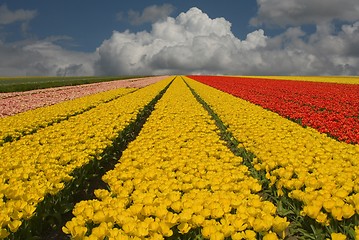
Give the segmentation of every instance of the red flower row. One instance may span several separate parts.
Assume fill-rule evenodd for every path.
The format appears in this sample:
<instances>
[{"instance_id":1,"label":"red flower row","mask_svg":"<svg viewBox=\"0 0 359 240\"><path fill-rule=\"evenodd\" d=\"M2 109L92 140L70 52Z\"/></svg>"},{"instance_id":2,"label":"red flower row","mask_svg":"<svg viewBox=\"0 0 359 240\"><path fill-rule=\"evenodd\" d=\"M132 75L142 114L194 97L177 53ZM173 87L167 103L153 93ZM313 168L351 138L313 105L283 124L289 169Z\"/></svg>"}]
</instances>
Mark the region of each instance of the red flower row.
<instances>
[{"instance_id":1,"label":"red flower row","mask_svg":"<svg viewBox=\"0 0 359 240\"><path fill-rule=\"evenodd\" d=\"M309 126L314 128L323 133L326 133L342 141L357 144L359 143L359 85L355 85L331 83L284 80L277 80L234 77L212 76L188 76L193 79L246 100L275 112L283 116L300 122L304 126Z\"/></svg>"}]
</instances>

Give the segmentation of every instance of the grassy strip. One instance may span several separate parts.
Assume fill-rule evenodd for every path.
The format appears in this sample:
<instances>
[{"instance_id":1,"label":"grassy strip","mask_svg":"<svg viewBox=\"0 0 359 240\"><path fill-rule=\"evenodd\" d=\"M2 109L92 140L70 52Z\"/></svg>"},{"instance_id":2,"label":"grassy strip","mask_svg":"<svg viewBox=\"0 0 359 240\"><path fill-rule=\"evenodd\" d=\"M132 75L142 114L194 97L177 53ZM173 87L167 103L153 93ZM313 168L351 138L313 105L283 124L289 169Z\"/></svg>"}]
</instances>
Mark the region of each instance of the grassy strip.
<instances>
[{"instance_id":1,"label":"grassy strip","mask_svg":"<svg viewBox=\"0 0 359 240\"><path fill-rule=\"evenodd\" d=\"M106 172L113 169L118 160L121 156L123 151L130 142L134 140L140 131L143 125L154 109L155 105L166 91L172 82L171 82L147 105L138 113L136 119L125 128L113 142L113 144L104 151L99 158L95 158L87 165L75 170L72 174L73 180L66 184L65 188L56 195L52 195L48 194L43 201L38 204L35 215L31 219L24 221L20 228L6 239L12 240L21 239L69 239L61 230L63 225L73 217L72 210L77 202L95 198L94 189L101 188L106 188L107 186L101 179Z\"/></svg>"},{"instance_id":2,"label":"grassy strip","mask_svg":"<svg viewBox=\"0 0 359 240\"><path fill-rule=\"evenodd\" d=\"M61 122L67 120L72 117L79 115L91 110L92 109L101 105L101 104L105 104L124 96L128 94L133 93L139 89L133 89L135 90L126 93L120 94L116 96L97 104L98 105L93 105L88 107L69 115L58 118L55 119L44 124L38 125L36 126L31 130L20 131L16 130L16 135L13 135L15 134L5 136L0 143L1 147L4 143L16 141L25 136L28 135L36 133L39 130L43 128L48 127ZM72 100L69 101L76 101L76 99ZM47 107L51 107L53 106L49 106ZM87 97L89 96L84 96Z\"/></svg>"},{"instance_id":3,"label":"grassy strip","mask_svg":"<svg viewBox=\"0 0 359 240\"><path fill-rule=\"evenodd\" d=\"M34 78L36 77L12 78L4 79L0 80L0 92L8 92L25 91L48 88L53 87L70 86L101 82L120 80L135 78L141 78L147 76L121 76L99 77L85 77L43 77Z\"/></svg>"},{"instance_id":4,"label":"grassy strip","mask_svg":"<svg viewBox=\"0 0 359 240\"><path fill-rule=\"evenodd\" d=\"M226 126L219 117L203 99L186 82L187 85L190 89L195 97L209 113L215 121L220 130L221 138L227 142L227 145L234 154L243 158L243 163L247 166L253 177L260 181L262 188L260 194L264 200L271 201L277 208L277 214L282 217L286 217L291 222L285 234L290 239L323 239L330 238L330 233L335 232L342 232L348 234L346 235L354 236L355 234L353 230L354 226L351 223L355 222L355 216L349 219L345 220L345 224L339 224L339 222L332 219L330 226L324 226L320 224L313 219L307 216L302 217L300 211L303 207L302 203L296 200L289 198L287 191L282 189L284 195L278 195L278 191L275 185L271 185L269 180L266 178L266 174L264 170L257 171L254 167L253 161L256 156L242 147L240 142L234 137L232 133L228 131Z\"/></svg>"}]
</instances>

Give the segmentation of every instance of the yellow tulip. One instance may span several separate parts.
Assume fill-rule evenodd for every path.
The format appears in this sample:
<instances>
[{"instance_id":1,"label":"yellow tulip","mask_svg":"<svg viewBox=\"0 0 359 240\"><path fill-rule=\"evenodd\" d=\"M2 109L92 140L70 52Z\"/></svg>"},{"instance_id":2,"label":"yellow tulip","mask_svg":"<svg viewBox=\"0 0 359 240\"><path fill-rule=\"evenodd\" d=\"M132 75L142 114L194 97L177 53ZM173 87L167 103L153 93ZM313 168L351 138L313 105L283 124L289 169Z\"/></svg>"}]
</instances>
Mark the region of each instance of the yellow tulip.
<instances>
[{"instance_id":1,"label":"yellow tulip","mask_svg":"<svg viewBox=\"0 0 359 240\"><path fill-rule=\"evenodd\" d=\"M159 225L159 231L163 236L168 237L172 236L173 235L173 231L170 228L168 224L164 222L160 222Z\"/></svg>"},{"instance_id":2,"label":"yellow tulip","mask_svg":"<svg viewBox=\"0 0 359 240\"><path fill-rule=\"evenodd\" d=\"M229 237L236 232L236 230L234 226L228 225L222 225L220 231L221 229L222 234L223 232L224 237Z\"/></svg>"},{"instance_id":3,"label":"yellow tulip","mask_svg":"<svg viewBox=\"0 0 359 240\"><path fill-rule=\"evenodd\" d=\"M0 238L3 239L9 236L10 234L6 229L2 228L0 228Z\"/></svg>"},{"instance_id":4,"label":"yellow tulip","mask_svg":"<svg viewBox=\"0 0 359 240\"><path fill-rule=\"evenodd\" d=\"M103 239L108 233L108 225L107 227L106 223L102 222L98 227L93 228L90 236L92 236L96 238L97 239Z\"/></svg>"},{"instance_id":5,"label":"yellow tulip","mask_svg":"<svg viewBox=\"0 0 359 240\"><path fill-rule=\"evenodd\" d=\"M334 200L333 199L329 199L325 201L324 201L323 205L324 209L328 212L332 212L331 211L335 206L336 205Z\"/></svg>"},{"instance_id":6,"label":"yellow tulip","mask_svg":"<svg viewBox=\"0 0 359 240\"><path fill-rule=\"evenodd\" d=\"M141 211L141 215L145 216L146 217L151 216L149 215L154 215L156 210L155 211L155 207L153 206L143 206L143 207Z\"/></svg>"},{"instance_id":7,"label":"yellow tulip","mask_svg":"<svg viewBox=\"0 0 359 240\"><path fill-rule=\"evenodd\" d=\"M103 200L108 197L110 196L110 192L104 189L96 189L94 192L95 196L99 199Z\"/></svg>"},{"instance_id":8,"label":"yellow tulip","mask_svg":"<svg viewBox=\"0 0 359 240\"><path fill-rule=\"evenodd\" d=\"M231 236L232 240L241 240L245 239L246 236L244 232L237 232L235 233Z\"/></svg>"},{"instance_id":9,"label":"yellow tulip","mask_svg":"<svg viewBox=\"0 0 359 240\"><path fill-rule=\"evenodd\" d=\"M130 213L130 214L134 216L139 214L142 210L143 209L143 205L141 204L135 204L131 205L128 209L128 210Z\"/></svg>"},{"instance_id":10,"label":"yellow tulip","mask_svg":"<svg viewBox=\"0 0 359 240\"><path fill-rule=\"evenodd\" d=\"M187 222L192 218L193 212L188 209L185 209L179 214L180 222Z\"/></svg>"},{"instance_id":11,"label":"yellow tulip","mask_svg":"<svg viewBox=\"0 0 359 240\"><path fill-rule=\"evenodd\" d=\"M359 239L359 226L355 226L355 238L358 239Z\"/></svg>"},{"instance_id":12,"label":"yellow tulip","mask_svg":"<svg viewBox=\"0 0 359 240\"><path fill-rule=\"evenodd\" d=\"M171 202L175 202L180 200L181 196L182 195L178 192L172 192L168 194L167 197Z\"/></svg>"},{"instance_id":13,"label":"yellow tulip","mask_svg":"<svg viewBox=\"0 0 359 240\"><path fill-rule=\"evenodd\" d=\"M286 216L285 218L281 218L277 216L273 219L273 224L272 228L275 233L280 234L281 234L286 230L290 223L288 222L287 221Z\"/></svg>"},{"instance_id":14,"label":"yellow tulip","mask_svg":"<svg viewBox=\"0 0 359 240\"><path fill-rule=\"evenodd\" d=\"M342 207L342 210L343 216L346 220L347 219L351 217L355 214L354 207L352 205L346 204Z\"/></svg>"},{"instance_id":15,"label":"yellow tulip","mask_svg":"<svg viewBox=\"0 0 359 240\"><path fill-rule=\"evenodd\" d=\"M98 212L94 213L93 218L94 223L99 224L105 221L107 217L106 216L104 212L102 211L96 211Z\"/></svg>"},{"instance_id":16,"label":"yellow tulip","mask_svg":"<svg viewBox=\"0 0 359 240\"><path fill-rule=\"evenodd\" d=\"M145 222L141 222L137 224L136 229L136 235L140 237L144 237L148 235L149 233L149 224Z\"/></svg>"},{"instance_id":17,"label":"yellow tulip","mask_svg":"<svg viewBox=\"0 0 359 240\"><path fill-rule=\"evenodd\" d=\"M179 217L178 215L171 212L167 212L167 213L164 219L166 222L172 226L177 224L179 221Z\"/></svg>"},{"instance_id":18,"label":"yellow tulip","mask_svg":"<svg viewBox=\"0 0 359 240\"><path fill-rule=\"evenodd\" d=\"M160 234L155 233L150 235L149 239L154 240L164 240L165 238Z\"/></svg>"},{"instance_id":19,"label":"yellow tulip","mask_svg":"<svg viewBox=\"0 0 359 240\"><path fill-rule=\"evenodd\" d=\"M339 233L331 233L331 239L334 240L345 240L347 239L346 235Z\"/></svg>"},{"instance_id":20,"label":"yellow tulip","mask_svg":"<svg viewBox=\"0 0 359 240\"><path fill-rule=\"evenodd\" d=\"M205 221L205 217L201 215L193 215L191 219L191 223L195 226L197 227L201 226L204 221Z\"/></svg>"},{"instance_id":21,"label":"yellow tulip","mask_svg":"<svg viewBox=\"0 0 359 240\"><path fill-rule=\"evenodd\" d=\"M18 220L23 218L24 213L15 209L14 209L10 215L9 215L11 219Z\"/></svg>"},{"instance_id":22,"label":"yellow tulip","mask_svg":"<svg viewBox=\"0 0 359 240\"><path fill-rule=\"evenodd\" d=\"M220 218L224 215L224 211L223 210L219 208L214 208L216 209L212 209L211 213L211 217L214 218Z\"/></svg>"},{"instance_id":23,"label":"yellow tulip","mask_svg":"<svg viewBox=\"0 0 359 240\"><path fill-rule=\"evenodd\" d=\"M73 239L78 240L83 239L87 231L87 228L82 226L76 226L72 229L71 234Z\"/></svg>"},{"instance_id":24,"label":"yellow tulip","mask_svg":"<svg viewBox=\"0 0 359 240\"><path fill-rule=\"evenodd\" d=\"M246 229L248 225L243 220L239 218L238 218L236 219L232 222L233 227L234 226L236 230L237 231L242 231Z\"/></svg>"},{"instance_id":25,"label":"yellow tulip","mask_svg":"<svg viewBox=\"0 0 359 240\"><path fill-rule=\"evenodd\" d=\"M263 240L278 240L279 239L277 235L275 233L271 232L266 234L265 234L263 238Z\"/></svg>"},{"instance_id":26,"label":"yellow tulip","mask_svg":"<svg viewBox=\"0 0 359 240\"><path fill-rule=\"evenodd\" d=\"M339 198L343 199L348 196L348 192L346 190L342 189L338 189L334 194Z\"/></svg>"},{"instance_id":27,"label":"yellow tulip","mask_svg":"<svg viewBox=\"0 0 359 240\"><path fill-rule=\"evenodd\" d=\"M214 232L214 233L210 235L210 240L224 240L225 237L223 233L219 232Z\"/></svg>"},{"instance_id":28,"label":"yellow tulip","mask_svg":"<svg viewBox=\"0 0 359 240\"><path fill-rule=\"evenodd\" d=\"M149 230L153 232L157 232L159 228L159 222L155 221L153 223L152 221L149 225Z\"/></svg>"},{"instance_id":29,"label":"yellow tulip","mask_svg":"<svg viewBox=\"0 0 359 240\"><path fill-rule=\"evenodd\" d=\"M308 205L303 208L303 210L306 214L307 215L312 218L314 219L318 216L319 212L320 214L321 206L312 205Z\"/></svg>"},{"instance_id":30,"label":"yellow tulip","mask_svg":"<svg viewBox=\"0 0 359 240\"><path fill-rule=\"evenodd\" d=\"M328 226L330 222L329 221L327 217L327 214L323 213L324 212L320 212L316 218L316 221L320 223L325 226Z\"/></svg>"},{"instance_id":31,"label":"yellow tulip","mask_svg":"<svg viewBox=\"0 0 359 240\"><path fill-rule=\"evenodd\" d=\"M256 236L257 235L254 231L250 230L246 230L245 233L245 238L249 240L253 240L257 239Z\"/></svg>"},{"instance_id":32,"label":"yellow tulip","mask_svg":"<svg viewBox=\"0 0 359 240\"><path fill-rule=\"evenodd\" d=\"M200 215L204 217L205 218L209 217L211 214L211 210L206 208L205 207L202 211L201 209Z\"/></svg>"},{"instance_id":33,"label":"yellow tulip","mask_svg":"<svg viewBox=\"0 0 359 240\"><path fill-rule=\"evenodd\" d=\"M8 226L11 232L16 232L19 227L21 226L22 222L19 220L12 220L14 221L10 221L10 224L9 222Z\"/></svg>"},{"instance_id":34,"label":"yellow tulip","mask_svg":"<svg viewBox=\"0 0 359 240\"><path fill-rule=\"evenodd\" d=\"M341 221L343 217L343 212L341 207L334 207L331 212L331 213L335 219Z\"/></svg>"},{"instance_id":35,"label":"yellow tulip","mask_svg":"<svg viewBox=\"0 0 359 240\"><path fill-rule=\"evenodd\" d=\"M262 219L255 219L253 223L253 227L254 231L259 232L265 232L269 230L272 224L272 223L265 220L261 218Z\"/></svg>"},{"instance_id":36,"label":"yellow tulip","mask_svg":"<svg viewBox=\"0 0 359 240\"><path fill-rule=\"evenodd\" d=\"M209 237L217 231L217 228L213 225L206 225L208 226L204 226L201 231L202 235L206 238L211 238Z\"/></svg>"},{"instance_id":37,"label":"yellow tulip","mask_svg":"<svg viewBox=\"0 0 359 240\"><path fill-rule=\"evenodd\" d=\"M75 225L73 221L69 221L67 222L66 222L65 226L62 227L62 231L66 234L70 234Z\"/></svg>"},{"instance_id":38,"label":"yellow tulip","mask_svg":"<svg viewBox=\"0 0 359 240\"><path fill-rule=\"evenodd\" d=\"M90 207L88 207L84 209L82 213L83 216L87 219L93 219L94 215L94 212L92 208ZM79 213L78 213L74 215L79 215ZM97 217L99 217L98 215Z\"/></svg>"},{"instance_id":39,"label":"yellow tulip","mask_svg":"<svg viewBox=\"0 0 359 240\"><path fill-rule=\"evenodd\" d=\"M129 235L131 235L136 231L135 226L136 228L136 222L134 221L129 221L122 225L122 228L124 232L125 233Z\"/></svg>"},{"instance_id":40,"label":"yellow tulip","mask_svg":"<svg viewBox=\"0 0 359 240\"><path fill-rule=\"evenodd\" d=\"M155 216L161 219L162 219L167 215L168 211L166 208L167 207L161 206L160 206L156 208Z\"/></svg>"},{"instance_id":41,"label":"yellow tulip","mask_svg":"<svg viewBox=\"0 0 359 240\"><path fill-rule=\"evenodd\" d=\"M189 224L187 223L182 223L176 227L178 228L179 232L183 234L188 233L191 228Z\"/></svg>"}]
</instances>

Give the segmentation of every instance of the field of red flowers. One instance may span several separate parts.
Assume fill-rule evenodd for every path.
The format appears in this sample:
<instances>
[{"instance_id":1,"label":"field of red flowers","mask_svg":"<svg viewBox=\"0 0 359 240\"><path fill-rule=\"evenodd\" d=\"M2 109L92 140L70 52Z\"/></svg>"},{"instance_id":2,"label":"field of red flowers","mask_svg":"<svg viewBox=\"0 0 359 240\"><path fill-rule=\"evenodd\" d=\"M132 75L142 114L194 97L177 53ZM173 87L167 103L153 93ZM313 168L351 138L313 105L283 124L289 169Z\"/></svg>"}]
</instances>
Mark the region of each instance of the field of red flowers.
<instances>
[{"instance_id":1,"label":"field of red flowers","mask_svg":"<svg viewBox=\"0 0 359 240\"><path fill-rule=\"evenodd\" d=\"M300 123L304 126L309 126L316 129L322 133L326 133L340 140L349 143L359 143L359 85L316 82L282 80L276 81L265 79L238 77L198 76L191 76L191 78L228 93L259 105L266 109L276 112L282 116L296 121Z\"/></svg>"}]
</instances>

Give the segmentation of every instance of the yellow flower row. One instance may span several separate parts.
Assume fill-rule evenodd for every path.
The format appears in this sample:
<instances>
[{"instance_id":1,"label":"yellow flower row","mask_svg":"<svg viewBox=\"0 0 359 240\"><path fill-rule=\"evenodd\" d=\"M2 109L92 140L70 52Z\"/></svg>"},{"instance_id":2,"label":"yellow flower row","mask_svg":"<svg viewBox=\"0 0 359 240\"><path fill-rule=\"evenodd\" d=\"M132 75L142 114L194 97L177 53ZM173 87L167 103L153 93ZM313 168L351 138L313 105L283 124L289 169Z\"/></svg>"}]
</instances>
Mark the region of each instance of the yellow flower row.
<instances>
[{"instance_id":1,"label":"yellow flower row","mask_svg":"<svg viewBox=\"0 0 359 240\"><path fill-rule=\"evenodd\" d=\"M23 135L28 134L40 128L46 127L51 124L68 118L69 116L77 114L103 103L111 100L115 98L136 90L133 88L120 88L83 97L72 100L61 102L57 104L28 111L4 118L0 118L0 147L4 143L6 138L17 139Z\"/></svg>"},{"instance_id":2,"label":"yellow flower row","mask_svg":"<svg viewBox=\"0 0 359 240\"><path fill-rule=\"evenodd\" d=\"M189 84L212 108L225 124L229 125L229 130L240 143L241 141L243 147L256 155L253 163L256 170L265 170L267 178L277 187L279 195L283 194L282 187L289 191L289 197L301 201L304 205L302 213L325 225L328 225L328 214L339 221L350 218L355 214L359 214L359 145L352 145L337 141L326 136L311 128L305 128L274 113L253 104L190 79L186 78Z\"/></svg>"},{"instance_id":3,"label":"yellow flower row","mask_svg":"<svg viewBox=\"0 0 359 240\"><path fill-rule=\"evenodd\" d=\"M175 230L182 234L188 233L192 229L200 229L203 237L213 239L223 239L228 236L234 239L256 239L256 233L264 234L264 239L277 239L289 225L286 219L276 216L276 208L271 202L263 201L257 193L262 189L258 181L251 177L247 167L242 164L242 158L235 156L220 138L218 129L206 110L197 101L183 81L178 76L156 106L154 110L144 125L138 137L128 146L114 170L109 171L102 179L109 184L111 190L96 190L95 193L99 200L82 201L76 205L73 211L75 217L62 228L64 232L71 235L73 239L103 239L106 235L110 239L161 239L172 236ZM89 224L96 227L88 229Z\"/></svg>"},{"instance_id":4,"label":"yellow flower row","mask_svg":"<svg viewBox=\"0 0 359 240\"><path fill-rule=\"evenodd\" d=\"M34 212L37 204L44 199L45 194L55 194L63 188L65 183L73 178L69 175L73 170L86 164L93 159L100 159L100 155L107 146L111 145L113 141L128 124L135 119L139 111L155 97L165 86L169 84L172 78L168 78L159 82L107 103L102 104L82 114L72 117L67 120L40 130L33 134L22 137L20 140L4 144L0 149L0 238L5 238L10 232L15 232L21 224L22 220L30 218Z\"/></svg>"},{"instance_id":5,"label":"yellow flower row","mask_svg":"<svg viewBox=\"0 0 359 240\"><path fill-rule=\"evenodd\" d=\"M349 76L240 76L242 77L261 78L277 80L287 80L302 81L321 82L337 83L352 84L359 84L359 77Z\"/></svg>"}]
</instances>

